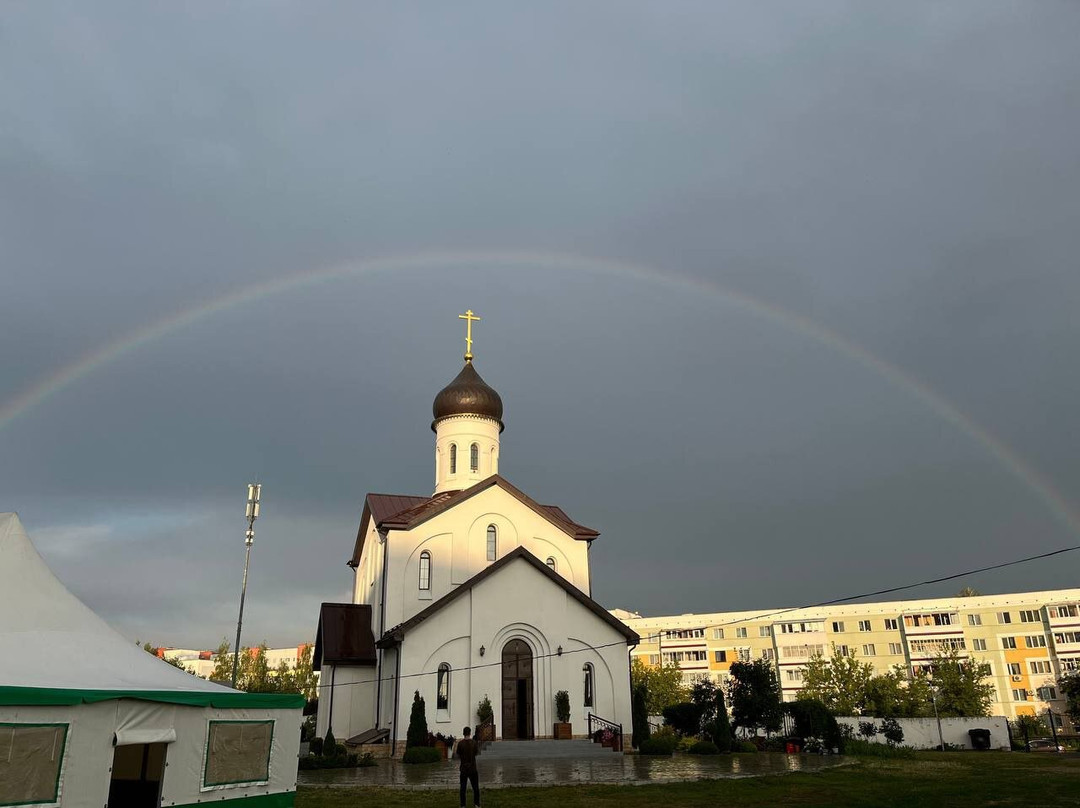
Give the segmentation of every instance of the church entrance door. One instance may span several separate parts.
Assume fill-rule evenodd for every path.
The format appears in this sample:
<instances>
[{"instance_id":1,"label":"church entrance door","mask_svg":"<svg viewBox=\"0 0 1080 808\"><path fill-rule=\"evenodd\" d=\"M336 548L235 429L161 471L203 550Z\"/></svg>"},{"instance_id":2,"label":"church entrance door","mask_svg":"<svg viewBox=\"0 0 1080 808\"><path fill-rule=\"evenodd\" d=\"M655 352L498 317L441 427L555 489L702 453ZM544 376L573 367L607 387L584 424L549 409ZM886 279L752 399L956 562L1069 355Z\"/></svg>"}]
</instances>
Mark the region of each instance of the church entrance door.
<instances>
[{"instance_id":1,"label":"church entrance door","mask_svg":"<svg viewBox=\"0 0 1080 808\"><path fill-rule=\"evenodd\" d=\"M534 737L533 718L533 658L529 646L521 640L515 639L504 645L502 656L502 739L529 739Z\"/></svg>"}]
</instances>

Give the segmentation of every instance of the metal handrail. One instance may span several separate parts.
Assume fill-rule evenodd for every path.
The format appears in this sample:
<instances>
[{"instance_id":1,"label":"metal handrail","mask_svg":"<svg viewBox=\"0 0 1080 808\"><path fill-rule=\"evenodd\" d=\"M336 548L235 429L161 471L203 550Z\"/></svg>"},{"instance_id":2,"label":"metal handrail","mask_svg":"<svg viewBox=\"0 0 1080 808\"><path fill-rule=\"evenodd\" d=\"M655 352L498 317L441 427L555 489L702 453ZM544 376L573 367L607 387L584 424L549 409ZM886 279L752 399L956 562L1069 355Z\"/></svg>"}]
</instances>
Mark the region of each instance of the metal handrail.
<instances>
[{"instance_id":1,"label":"metal handrail","mask_svg":"<svg viewBox=\"0 0 1080 808\"><path fill-rule=\"evenodd\" d=\"M621 724L605 719L590 712L587 718L589 736L594 742L598 742L595 733L602 730L610 730L617 739L616 746L616 751L622 751L623 747L623 728Z\"/></svg>"}]
</instances>

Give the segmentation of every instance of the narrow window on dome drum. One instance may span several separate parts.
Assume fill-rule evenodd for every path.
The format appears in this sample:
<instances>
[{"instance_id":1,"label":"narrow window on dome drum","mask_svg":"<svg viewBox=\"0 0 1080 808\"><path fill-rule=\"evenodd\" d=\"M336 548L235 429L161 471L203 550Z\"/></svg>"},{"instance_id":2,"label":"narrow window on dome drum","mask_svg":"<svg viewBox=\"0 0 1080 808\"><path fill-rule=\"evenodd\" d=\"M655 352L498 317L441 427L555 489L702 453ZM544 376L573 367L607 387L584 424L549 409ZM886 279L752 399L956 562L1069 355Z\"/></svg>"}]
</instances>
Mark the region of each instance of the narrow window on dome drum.
<instances>
[{"instance_id":1,"label":"narrow window on dome drum","mask_svg":"<svg viewBox=\"0 0 1080 808\"><path fill-rule=\"evenodd\" d=\"M422 591L430 591L431 562L431 554L427 551L423 551L420 556L419 561L419 589Z\"/></svg>"},{"instance_id":2,"label":"narrow window on dome drum","mask_svg":"<svg viewBox=\"0 0 1080 808\"><path fill-rule=\"evenodd\" d=\"M456 444L451 444L450 449L450 457L449 461L450 467L450 474L456 474L457 458L457 449Z\"/></svg>"},{"instance_id":3,"label":"narrow window on dome drum","mask_svg":"<svg viewBox=\"0 0 1080 808\"><path fill-rule=\"evenodd\" d=\"M479 468L479 448L477 443L472 443L470 450L470 470L475 473Z\"/></svg>"},{"instance_id":4,"label":"narrow window on dome drum","mask_svg":"<svg viewBox=\"0 0 1080 808\"><path fill-rule=\"evenodd\" d=\"M495 525L489 525L487 529L487 545L486 556L488 561L492 561L496 560L497 552L497 531Z\"/></svg>"}]
</instances>

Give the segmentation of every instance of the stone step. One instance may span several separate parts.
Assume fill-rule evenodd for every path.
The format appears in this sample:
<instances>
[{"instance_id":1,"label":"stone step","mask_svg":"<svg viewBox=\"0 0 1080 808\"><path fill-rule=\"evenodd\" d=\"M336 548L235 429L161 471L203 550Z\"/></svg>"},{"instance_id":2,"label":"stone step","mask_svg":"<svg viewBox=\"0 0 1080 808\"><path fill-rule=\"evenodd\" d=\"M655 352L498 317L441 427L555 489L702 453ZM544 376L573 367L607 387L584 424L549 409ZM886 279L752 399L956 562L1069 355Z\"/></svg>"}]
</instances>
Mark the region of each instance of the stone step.
<instances>
[{"instance_id":1,"label":"stone step","mask_svg":"<svg viewBox=\"0 0 1080 808\"><path fill-rule=\"evenodd\" d=\"M588 740L544 740L497 741L486 746L480 757L481 761L488 762L500 760L523 759L541 760L560 759L609 758L616 754L613 750Z\"/></svg>"}]
</instances>

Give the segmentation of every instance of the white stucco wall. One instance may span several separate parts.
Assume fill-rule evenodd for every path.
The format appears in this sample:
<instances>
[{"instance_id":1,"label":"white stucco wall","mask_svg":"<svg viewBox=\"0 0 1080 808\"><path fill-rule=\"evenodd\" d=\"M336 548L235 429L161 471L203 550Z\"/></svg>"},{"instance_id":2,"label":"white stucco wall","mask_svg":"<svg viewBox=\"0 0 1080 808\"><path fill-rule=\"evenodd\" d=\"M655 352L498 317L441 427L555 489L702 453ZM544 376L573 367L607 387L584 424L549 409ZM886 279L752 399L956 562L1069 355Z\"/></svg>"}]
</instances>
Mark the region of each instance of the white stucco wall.
<instances>
[{"instance_id":1,"label":"white stucco wall","mask_svg":"<svg viewBox=\"0 0 1080 808\"><path fill-rule=\"evenodd\" d=\"M562 689L570 693L571 717L575 735L586 734L582 665L592 663L595 672L593 713L624 725L628 732L631 725L628 650L624 636L581 604L522 558L480 583L438 613L409 631L402 644L401 687L397 713L396 739L404 740L415 689L425 697L429 729L459 736L463 727L476 725L476 705L485 694L491 699L498 731L502 735L501 656L503 647L512 639L523 639L533 652L534 730L537 737L551 736L554 719L554 693ZM452 665L449 711L441 716L436 709L436 671L443 661ZM384 689L384 699L393 699L393 687ZM556 655L560 645L564 654Z\"/></svg>"},{"instance_id":2,"label":"white stucco wall","mask_svg":"<svg viewBox=\"0 0 1080 808\"><path fill-rule=\"evenodd\" d=\"M316 737L324 738L328 727L332 727L335 738L341 743L355 735L375 727L375 707L377 688L377 666L352 666L327 664L322 667L320 682L320 694L316 725Z\"/></svg>"},{"instance_id":3,"label":"white stucco wall","mask_svg":"<svg viewBox=\"0 0 1080 808\"><path fill-rule=\"evenodd\" d=\"M586 542L576 540L539 514L497 486L491 487L432 518L411 531L390 531L387 567L388 574L386 628L390 628L408 619L488 566L486 554L488 525L495 524L498 537L497 558L501 558L518 546L524 547L543 561L554 557L557 572L581 591L589 593L588 549ZM432 554L431 590L423 592L418 589L420 554L426 550ZM365 544L365 552L382 552L378 541ZM368 590L377 598L380 584L376 584Z\"/></svg>"},{"instance_id":4,"label":"white stucco wall","mask_svg":"<svg viewBox=\"0 0 1080 808\"><path fill-rule=\"evenodd\" d=\"M450 490L463 490L498 472L500 430L498 422L492 419L473 415L460 415L443 419L436 426L435 469L435 493ZM456 472L450 473L450 444L457 445ZM471 469L471 446L475 443L478 448L478 467L475 471Z\"/></svg>"},{"instance_id":5,"label":"white stucco wall","mask_svg":"<svg viewBox=\"0 0 1080 808\"><path fill-rule=\"evenodd\" d=\"M950 744L969 749L973 748L967 732L972 729L989 729L991 734L991 749L1009 749L1010 745L1006 719L1002 716L980 718L941 718L941 736L946 744ZM904 732L903 745L921 749L932 749L940 744L936 719L932 718L901 718L897 720ZM864 721L874 721L880 732L881 720L863 717L837 717L838 723L851 726L858 737L859 722ZM879 734L873 741L885 744L884 737Z\"/></svg>"}]
</instances>

